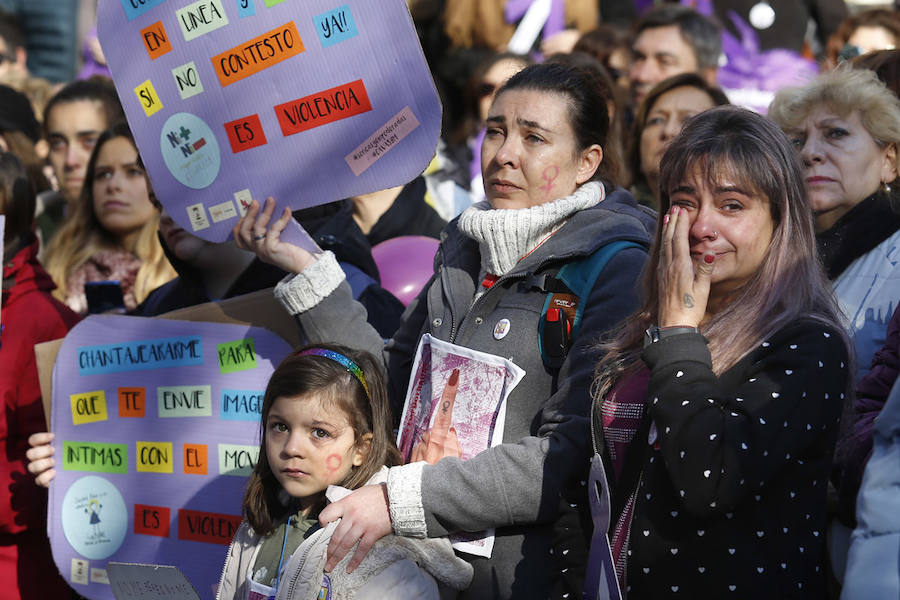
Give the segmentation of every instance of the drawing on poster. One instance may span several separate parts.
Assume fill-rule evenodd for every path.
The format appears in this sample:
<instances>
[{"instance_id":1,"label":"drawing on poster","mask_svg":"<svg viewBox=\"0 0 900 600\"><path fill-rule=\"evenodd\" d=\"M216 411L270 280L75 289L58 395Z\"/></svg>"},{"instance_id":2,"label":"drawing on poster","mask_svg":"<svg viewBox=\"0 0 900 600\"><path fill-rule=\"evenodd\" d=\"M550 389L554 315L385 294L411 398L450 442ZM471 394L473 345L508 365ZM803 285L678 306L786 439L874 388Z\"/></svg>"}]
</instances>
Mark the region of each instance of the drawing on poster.
<instances>
[{"instance_id":1,"label":"drawing on poster","mask_svg":"<svg viewBox=\"0 0 900 600\"><path fill-rule=\"evenodd\" d=\"M441 121L441 105L405 0L324 0L317 2L262 0L106 0L98 4L98 31L103 46L117 49L107 55L108 64L156 194L179 225L210 241L229 240L233 226L254 199L275 198L278 207L301 208L405 184L425 170L437 147ZM305 245L298 224L293 223L283 235Z\"/></svg>"},{"instance_id":2,"label":"drawing on poster","mask_svg":"<svg viewBox=\"0 0 900 600\"><path fill-rule=\"evenodd\" d=\"M54 371L51 422L60 467L50 492L48 530L56 566L79 593L89 599L112 600L112 594L105 571L107 561L178 564L206 599L219 577L222 553L241 522L241 500L246 481L259 459L258 427L265 387L273 368L291 351L287 344L271 332L244 326L173 321L121 316L90 316L75 327L63 342Z\"/></svg>"}]
</instances>

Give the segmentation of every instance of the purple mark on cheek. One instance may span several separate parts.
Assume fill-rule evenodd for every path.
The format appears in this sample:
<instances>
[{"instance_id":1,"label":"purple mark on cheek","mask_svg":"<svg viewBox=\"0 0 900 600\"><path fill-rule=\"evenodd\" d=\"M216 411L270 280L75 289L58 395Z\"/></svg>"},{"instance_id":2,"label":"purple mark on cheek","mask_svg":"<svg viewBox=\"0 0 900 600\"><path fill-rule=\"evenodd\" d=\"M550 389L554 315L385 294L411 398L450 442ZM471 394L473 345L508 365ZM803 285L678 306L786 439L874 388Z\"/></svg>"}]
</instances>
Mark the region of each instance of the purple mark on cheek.
<instances>
[{"instance_id":1,"label":"purple mark on cheek","mask_svg":"<svg viewBox=\"0 0 900 600\"><path fill-rule=\"evenodd\" d=\"M546 168L543 172L542 178L546 183L540 188L548 195L550 194L553 187L553 183L559 174L559 167L554 165Z\"/></svg>"}]
</instances>

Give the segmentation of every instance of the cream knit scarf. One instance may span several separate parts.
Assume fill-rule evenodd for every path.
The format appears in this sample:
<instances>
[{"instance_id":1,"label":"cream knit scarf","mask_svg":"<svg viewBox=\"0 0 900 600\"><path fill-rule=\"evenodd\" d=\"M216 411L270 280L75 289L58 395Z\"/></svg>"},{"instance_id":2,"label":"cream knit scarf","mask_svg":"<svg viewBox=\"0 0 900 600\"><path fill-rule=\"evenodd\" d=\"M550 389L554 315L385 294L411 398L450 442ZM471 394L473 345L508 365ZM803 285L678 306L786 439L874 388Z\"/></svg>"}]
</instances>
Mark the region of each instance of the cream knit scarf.
<instances>
[{"instance_id":1,"label":"cream knit scarf","mask_svg":"<svg viewBox=\"0 0 900 600\"><path fill-rule=\"evenodd\" d=\"M487 200L477 203L468 208L459 216L458 227L461 232L479 244L482 272L499 276L504 274L553 232L563 225L572 214L591 207L602 201L605 196L604 186L599 182L588 182L579 187L572 195L532 207L519 209L492 209Z\"/></svg>"}]
</instances>

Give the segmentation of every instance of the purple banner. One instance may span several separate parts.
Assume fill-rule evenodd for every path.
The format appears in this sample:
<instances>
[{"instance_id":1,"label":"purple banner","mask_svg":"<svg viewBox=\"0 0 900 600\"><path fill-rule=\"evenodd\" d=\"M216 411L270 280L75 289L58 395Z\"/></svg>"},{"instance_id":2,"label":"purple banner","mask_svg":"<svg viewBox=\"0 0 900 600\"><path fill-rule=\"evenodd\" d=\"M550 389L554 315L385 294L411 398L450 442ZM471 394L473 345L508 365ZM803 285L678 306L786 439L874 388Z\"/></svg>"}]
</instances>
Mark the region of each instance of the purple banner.
<instances>
[{"instance_id":1,"label":"purple banner","mask_svg":"<svg viewBox=\"0 0 900 600\"><path fill-rule=\"evenodd\" d=\"M241 503L247 476L258 459L259 414L264 390L274 367L291 351L287 343L268 330L243 326L116 316L90 316L75 327L63 341L53 373L52 429L55 433L56 478L50 488L48 531L57 568L75 590L87 598L108 600L114 598L105 573L108 561L174 565L180 568L204 598L213 598L228 544L241 519ZM86 356L103 357L114 369L84 370ZM150 365L150 356L160 359Z\"/></svg>"}]
</instances>

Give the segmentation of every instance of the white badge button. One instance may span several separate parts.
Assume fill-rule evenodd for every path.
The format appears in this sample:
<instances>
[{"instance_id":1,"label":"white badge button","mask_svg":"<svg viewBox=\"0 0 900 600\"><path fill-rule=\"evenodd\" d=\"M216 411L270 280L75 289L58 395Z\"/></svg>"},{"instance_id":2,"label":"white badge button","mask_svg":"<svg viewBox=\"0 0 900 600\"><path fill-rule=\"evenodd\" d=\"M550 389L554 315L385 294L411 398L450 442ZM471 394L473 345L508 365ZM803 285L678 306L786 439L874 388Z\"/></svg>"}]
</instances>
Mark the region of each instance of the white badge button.
<instances>
[{"instance_id":1,"label":"white badge button","mask_svg":"<svg viewBox=\"0 0 900 600\"><path fill-rule=\"evenodd\" d=\"M749 13L749 19L751 23L756 29L761 30L767 29L773 25L775 20L775 11L766 1L762 1L753 6Z\"/></svg>"},{"instance_id":2,"label":"white badge button","mask_svg":"<svg viewBox=\"0 0 900 600\"><path fill-rule=\"evenodd\" d=\"M495 326L493 331L493 335L496 340L503 339L508 333L510 329L510 321L504 318L499 321Z\"/></svg>"}]
</instances>

